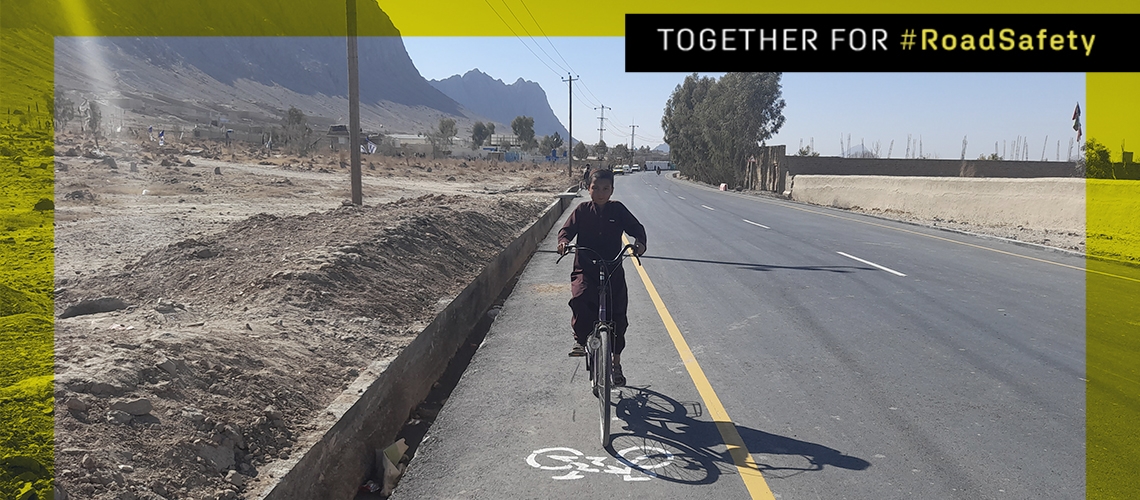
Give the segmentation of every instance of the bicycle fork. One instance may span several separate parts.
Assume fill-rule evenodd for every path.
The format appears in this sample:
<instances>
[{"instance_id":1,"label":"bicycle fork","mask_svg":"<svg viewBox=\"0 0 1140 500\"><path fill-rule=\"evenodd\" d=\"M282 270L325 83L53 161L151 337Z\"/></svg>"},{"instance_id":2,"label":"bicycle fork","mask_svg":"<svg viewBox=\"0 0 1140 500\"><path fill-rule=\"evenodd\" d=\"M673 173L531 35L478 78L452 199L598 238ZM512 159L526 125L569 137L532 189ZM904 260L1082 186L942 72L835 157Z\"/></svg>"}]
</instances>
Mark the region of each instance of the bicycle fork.
<instances>
[{"instance_id":1,"label":"bicycle fork","mask_svg":"<svg viewBox=\"0 0 1140 500\"><path fill-rule=\"evenodd\" d=\"M587 369L590 374L590 380L594 380L595 371L592 361L594 358L594 353L600 348L601 340L598 335L602 333L601 325L608 323L608 317L606 289L606 275L603 263L599 261L593 261L599 268L599 310L598 321L595 325L594 331L587 340ZM605 334L612 336L612 327L605 328Z\"/></svg>"}]
</instances>

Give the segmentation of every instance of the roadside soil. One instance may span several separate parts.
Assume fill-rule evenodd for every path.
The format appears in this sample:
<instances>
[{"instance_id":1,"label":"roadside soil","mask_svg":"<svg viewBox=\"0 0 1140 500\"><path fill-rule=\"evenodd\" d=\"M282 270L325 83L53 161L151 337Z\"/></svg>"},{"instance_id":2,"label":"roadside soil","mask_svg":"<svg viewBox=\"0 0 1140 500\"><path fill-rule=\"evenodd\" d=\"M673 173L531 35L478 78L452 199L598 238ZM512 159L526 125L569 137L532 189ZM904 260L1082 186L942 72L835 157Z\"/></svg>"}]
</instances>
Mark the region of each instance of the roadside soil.
<instances>
[{"instance_id":1,"label":"roadside soil","mask_svg":"<svg viewBox=\"0 0 1140 500\"><path fill-rule=\"evenodd\" d=\"M347 154L266 154L209 143L183 143L161 147L149 140L104 144L103 151L73 136L57 137L55 216L55 478L72 499L243 499L265 476L267 465L294 457L298 440L317 430L324 408L374 361L396 356L454 295L540 214L569 183L565 173L552 166L467 160L368 156L363 161L363 207L351 206Z\"/></svg>"}]
</instances>

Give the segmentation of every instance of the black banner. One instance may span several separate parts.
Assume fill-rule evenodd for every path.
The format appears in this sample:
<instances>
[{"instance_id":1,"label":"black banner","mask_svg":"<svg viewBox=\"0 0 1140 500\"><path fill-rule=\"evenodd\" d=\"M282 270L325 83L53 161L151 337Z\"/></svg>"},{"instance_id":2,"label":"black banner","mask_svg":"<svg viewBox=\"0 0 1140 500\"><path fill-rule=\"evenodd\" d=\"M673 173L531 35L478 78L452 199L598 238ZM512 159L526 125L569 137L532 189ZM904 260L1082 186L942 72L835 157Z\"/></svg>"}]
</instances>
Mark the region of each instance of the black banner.
<instances>
[{"instance_id":1,"label":"black banner","mask_svg":"<svg viewBox=\"0 0 1140 500\"><path fill-rule=\"evenodd\" d=\"M626 72L717 72L742 71L829 72L1140 72L1140 38L1134 29L1140 22L1138 14L690 14L626 14Z\"/></svg>"}]
</instances>

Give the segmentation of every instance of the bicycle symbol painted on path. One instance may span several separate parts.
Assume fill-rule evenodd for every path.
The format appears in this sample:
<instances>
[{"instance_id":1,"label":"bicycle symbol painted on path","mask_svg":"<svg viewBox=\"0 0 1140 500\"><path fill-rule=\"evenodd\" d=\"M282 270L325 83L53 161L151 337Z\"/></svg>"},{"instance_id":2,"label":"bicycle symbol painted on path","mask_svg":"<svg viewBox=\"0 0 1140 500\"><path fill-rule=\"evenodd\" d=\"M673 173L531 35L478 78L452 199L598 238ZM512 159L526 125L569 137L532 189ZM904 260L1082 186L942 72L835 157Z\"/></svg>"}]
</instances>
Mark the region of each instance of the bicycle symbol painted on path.
<instances>
[{"instance_id":1,"label":"bicycle symbol painted on path","mask_svg":"<svg viewBox=\"0 0 1140 500\"><path fill-rule=\"evenodd\" d=\"M525 459L528 464L541 470L566 472L550 477L556 480L572 480L585 478L584 472L620 475L624 481L647 481L658 476L652 470L663 468L672 464L674 457L672 453L662 448L643 446L635 446L618 451L618 457L606 456L587 456L576 449L565 447L555 447L536 450ZM619 465L606 464L607 459L614 459Z\"/></svg>"}]
</instances>

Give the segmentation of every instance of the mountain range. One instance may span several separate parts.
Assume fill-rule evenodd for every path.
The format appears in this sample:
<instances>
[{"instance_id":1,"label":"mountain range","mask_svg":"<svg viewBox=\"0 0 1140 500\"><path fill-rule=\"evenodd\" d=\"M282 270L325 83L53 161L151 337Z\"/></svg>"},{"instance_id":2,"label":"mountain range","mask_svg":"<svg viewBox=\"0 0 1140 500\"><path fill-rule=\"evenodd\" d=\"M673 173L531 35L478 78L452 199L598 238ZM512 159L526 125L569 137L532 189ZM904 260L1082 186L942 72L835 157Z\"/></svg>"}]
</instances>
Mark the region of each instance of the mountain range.
<instances>
[{"instance_id":1,"label":"mountain range","mask_svg":"<svg viewBox=\"0 0 1140 500\"><path fill-rule=\"evenodd\" d=\"M475 68L462 75L455 75L442 80L429 80L430 85L449 97L462 104L465 108L499 123L509 124L518 116L529 116L534 118L534 129L536 136L550 135L557 132L565 141L568 136L567 130L560 122L550 107L546 93L538 83L519 78L513 84L507 84L484 73Z\"/></svg>"},{"instance_id":2,"label":"mountain range","mask_svg":"<svg viewBox=\"0 0 1140 500\"><path fill-rule=\"evenodd\" d=\"M291 106L302 110L314 128L348 121L346 41L343 37L134 37L72 38L60 37L55 43L55 89L77 104L87 99L100 101L111 108L104 115L135 125L164 127L191 126L224 117L231 123L243 121L252 125L276 125ZM510 132L510 122L518 115L534 116L537 136L558 132L564 139L568 133L551 110L544 90L536 83L520 79L509 85L475 69L437 82L423 78L408 55L399 36L358 37L361 119L363 129L393 133L419 133L436 129L441 118L455 118L461 135L467 135L475 121L494 122L500 132ZM382 27L383 31L399 32L393 27Z\"/></svg>"}]
</instances>

